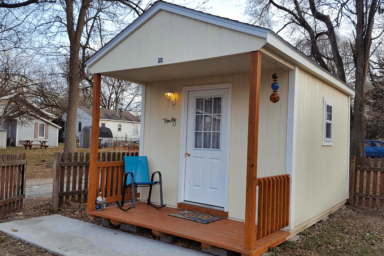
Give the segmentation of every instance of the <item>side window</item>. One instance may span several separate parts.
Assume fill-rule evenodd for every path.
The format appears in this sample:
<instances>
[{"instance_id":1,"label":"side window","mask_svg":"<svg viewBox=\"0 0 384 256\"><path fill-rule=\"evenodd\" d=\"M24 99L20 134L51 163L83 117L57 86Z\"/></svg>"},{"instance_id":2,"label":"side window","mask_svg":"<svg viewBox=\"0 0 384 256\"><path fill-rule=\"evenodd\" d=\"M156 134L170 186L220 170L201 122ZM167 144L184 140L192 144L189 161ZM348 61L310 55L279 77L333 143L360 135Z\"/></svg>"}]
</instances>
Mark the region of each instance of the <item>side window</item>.
<instances>
[{"instance_id":1,"label":"side window","mask_svg":"<svg viewBox=\"0 0 384 256\"><path fill-rule=\"evenodd\" d=\"M106 127L105 123L101 123L101 127Z\"/></svg>"},{"instance_id":2,"label":"side window","mask_svg":"<svg viewBox=\"0 0 384 256\"><path fill-rule=\"evenodd\" d=\"M374 147L381 147L381 144L377 141L374 142Z\"/></svg>"},{"instance_id":3,"label":"side window","mask_svg":"<svg viewBox=\"0 0 384 256\"><path fill-rule=\"evenodd\" d=\"M334 111L333 105L333 101L324 97L324 107L323 112L324 110L323 119L323 145L333 145L333 119L334 121L333 114L333 109Z\"/></svg>"},{"instance_id":4,"label":"side window","mask_svg":"<svg viewBox=\"0 0 384 256\"><path fill-rule=\"evenodd\" d=\"M122 128L122 125L120 124L118 124L118 132L121 132Z\"/></svg>"},{"instance_id":5,"label":"side window","mask_svg":"<svg viewBox=\"0 0 384 256\"><path fill-rule=\"evenodd\" d=\"M81 132L82 128L82 123L80 122L78 122L78 131Z\"/></svg>"},{"instance_id":6,"label":"side window","mask_svg":"<svg viewBox=\"0 0 384 256\"><path fill-rule=\"evenodd\" d=\"M372 145L370 141L366 141L365 144L366 147L372 147Z\"/></svg>"},{"instance_id":7,"label":"side window","mask_svg":"<svg viewBox=\"0 0 384 256\"><path fill-rule=\"evenodd\" d=\"M43 123L39 123L39 127L38 132L39 138L44 138L45 136L45 124Z\"/></svg>"}]
</instances>

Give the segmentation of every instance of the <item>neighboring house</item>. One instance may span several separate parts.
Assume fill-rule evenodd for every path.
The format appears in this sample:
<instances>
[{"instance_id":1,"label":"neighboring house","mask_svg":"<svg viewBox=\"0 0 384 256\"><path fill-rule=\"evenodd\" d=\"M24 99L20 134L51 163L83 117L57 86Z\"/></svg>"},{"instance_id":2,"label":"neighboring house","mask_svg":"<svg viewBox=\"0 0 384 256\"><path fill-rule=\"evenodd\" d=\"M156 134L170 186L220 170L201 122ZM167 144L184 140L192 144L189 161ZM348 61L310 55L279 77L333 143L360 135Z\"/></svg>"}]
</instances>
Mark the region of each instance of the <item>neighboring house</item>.
<instances>
[{"instance_id":1,"label":"neighboring house","mask_svg":"<svg viewBox=\"0 0 384 256\"><path fill-rule=\"evenodd\" d=\"M23 146L26 140L45 140L47 141L46 145L50 147L58 147L58 132L61 127L43 118L39 117L33 117L32 119L26 122L21 122L18 120L4 120L1 127L8 131L7 138L12 140L11 146ZM35 142L34 144L39 144Z\"/></svg>"},{"instance_id":2,"label":"neighboring house","mask_svg":"<svg viewBox=\"0 0 384 256\"><path fill-rule=\"evenodd\" d=\"M7 146L23 146L26 140L43 140L47 141L46 144L50 147L58 147L58 133L61 127L58 125L50 121L55 118L52 114L40 109L33 103L27 102L27 107L32 108L29 114L27 119L26 117L19 118L2 120L4 121L0 124L2 128L7 130ZM8 103L8 98L11 96L0 98L0 109L2 115L5 107ZM38 142L32 143L38 145ZM46 116L42 118L40 115ZM33 112L33 108L35 109Z\"/></svg>"},{"instance_id":3,"label":"neighboring house","mask_svg":"<svg viewBox=\"0 0 384 256\"><path fill-rule=\"evenodd\" d=\"M140 137L140 119L133 115L128 111L120 111L105 109L100 109L100 127L106 127L111 129L114 139L126 141L139 141ZM78 114L76 130L77 132L77 137L80 138L80 133L83 127L92 126L92 109L81 105L78 109ZM66 115L64 115L63 119L66 123Z\"/></svg>"},{"instance_id":4,"label":"neighboring house","mask_svg":"<svg viewBox=\"0 0 384 256\"><path fill-rule=\"evenodd\" d=\"M100 95L101 76L114 77L143 85L142 120L143 124L140 155L147 156L150 175L159 170L162 174L164 202L167 207L157 211L144 203L137 203L137 207L124 212L115 207L109 207L104 211L95 211L96 191L106 191L105 186L98 185L100 170L104 178L109 167L118 166L120 162L100 163L97 159L97 151L92 152L89 175L90 185L88 193L88 214L153 230L154 234L175 235L201 242L205 250L216 247L238 252L244 255L258 255L277 245L345 205L349 195L349 158L350 102L355 93L352 89L301 53L271 30L215 16L161 1L158 1L89 59L86 63L88 70L95 75L94 95ZM227 219L205 225L168 216L179 211L171 208L181 208L221 216ZM278 76L280 102L274 103L270 101L272 77L275 72ZM142 187L140 191L140 199L145 203L150 189ZM152 190L152 202L159 205L159 188ZM107 202L113 202L122 198L106 192ZM116 180L109 179L108 187L117 187ZM177 120L168 124L164 118Z\"/></svg>"}]
</instances>

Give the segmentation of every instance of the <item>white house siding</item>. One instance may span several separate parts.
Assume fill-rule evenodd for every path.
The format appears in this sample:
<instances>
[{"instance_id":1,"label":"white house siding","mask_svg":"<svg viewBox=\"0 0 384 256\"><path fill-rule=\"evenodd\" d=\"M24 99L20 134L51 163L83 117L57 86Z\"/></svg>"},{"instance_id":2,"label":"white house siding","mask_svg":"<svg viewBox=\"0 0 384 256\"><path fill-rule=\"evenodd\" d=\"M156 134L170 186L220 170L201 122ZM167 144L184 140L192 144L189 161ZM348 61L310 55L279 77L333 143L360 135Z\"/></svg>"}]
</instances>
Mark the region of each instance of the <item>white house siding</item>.
<instances>
[{"instance_id":1,"label":"white house siding","mask_svg":"<svg viewBox=\"0 0 384 256\"><path fill-rule=\"evenodd\" d=\"M167 205L176 207L178 200L179 172L181 132L182 94L182 88L188 86L209 85L213 84L232 83L232 99L230 145L229 172L228 213L231 219L245 220L246 166L249 95L250 73L237 73L210 77L202 77L171 81L150 83L146 85L145 106L145 118L143 154L148 156L150 172L161 171L163 178L164 201ZM285 174L286 148L287 107L288 93L288 71L278 70L263 70L261 81L259 149L258 176L260 177ZM274 72L278 72L280 79L280 86L279 94L281 99L279 103L274 104L268 99L272 91L270 86L272 82L271 76ZM175 106L169 105L165 99L164 93L167 88L176 93L177 99ZM177 118L177 125L164 124L162 118L169 118L173 117ZM152 200L158 203L159 199L158 188L155 188ZM148 189L142 188L141 198L146 200Z\"/></svg>"},{"instance_id":2,"label":"white house siding","mask_svg":"<svg viewBox=\"0 0 384 256\"><path fill-rule=\"evenodd\" d=\"M296 161L295 198L294 215L294 227L308 220L343 201L348 198L348 160L349 122L348 118L350 109L348 96L304 71L300 69L298 81L297 120ZM323 96L333 101L333 146L322 146L323 134Z\"/></svg>"},{"instance_id":3,"label":"white house siding","mask_svg":"<svg viewBox=\"0 0 384 256\"><path fill-rule=\"evenodd\" d=\"M89 68L90 72L95 73L137 68L169 64L223 56L236 54L258 50L266 43L265 39L215 25L193 19L173 13L162 10L153 17L107 54ZM163 58L163 63L158 65L158 58Z\"/></svg>"},{"instance_id":4,"label":"white house siding","mask_svg":"<svg viewBox=\"0 0 384 256\"><path fill-rule=\"evenodd\" d=\"M100 128L102 123L106 123L105 124L106 127L111 129L114 138L125 140L125 139L138 141L140 138L140 123L124 122L120 121L102 120L100 122ZM138 125L138 131L137 135L133 135L133 127L134 125ZM121 124L121 130L119 133L118 129L118 125Z\"/></svg>"},{"instance_id":5,"label":"white house siding","mask_svg":"<svg viewBox=\"0 0 384 256\"><path fill-rule=\"evenodd\" d=\"M39 119L35 119L25 124L18 124L17 142L17 146L22 146L25 142L25 140L37 140L39 139L34 137L35 126L35 122L44 123L49 126L48 135L48 139L42 138L38 138L40 139L49 141L46 143L51 147L57 147L58 145L58 128ZM33 143L36 144L37 146L37 143Z\"/></svg>"},{"instance_id":6,"label":"white house siding","mask_svg":"<svg viewBox=\"0 0 384 256\"><path fill-rule=\"evenodd\" d=\"M125 140L126 137L128 140L133 140L138 141L140 138L140 122L136 123L124 121L101 119L99 126L104 122L106 127L111 129L114 138L120 138L124 140ZM82 110L83 109L78 108L78 116L77 120L76 125L77 136L80 138L79 126L79 122L81 122L81 127L83 128L87 126L92 126L92 119L91 115L90 115ZM138 125L138 134L136 135L133 134L133 124ZM118 133L118 124L122 124L122 131ZM66 115L64 115L62 120L66 121Z\"/></svg>"}]
</instances>

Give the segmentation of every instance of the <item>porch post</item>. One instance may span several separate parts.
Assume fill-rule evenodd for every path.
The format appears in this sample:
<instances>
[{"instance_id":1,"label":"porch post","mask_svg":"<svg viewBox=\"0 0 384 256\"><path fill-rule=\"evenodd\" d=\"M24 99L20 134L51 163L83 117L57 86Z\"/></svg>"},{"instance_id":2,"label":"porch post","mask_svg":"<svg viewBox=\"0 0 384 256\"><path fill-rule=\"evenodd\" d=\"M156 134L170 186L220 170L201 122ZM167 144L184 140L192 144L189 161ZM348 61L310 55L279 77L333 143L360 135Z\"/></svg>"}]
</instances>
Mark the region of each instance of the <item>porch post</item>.
<instances>
[{"instance_id":1,"label":"porch post","mask_svg":"<svg viewBox=\"0 0 384 256\"><path fill-rule=\"evenodd\" d=\"M256 234L256 211L257 167L258 143L259 110L260 87L261 73L261 63L262 53L259 51L251 52L250 84L249 103L248 135L247 158L247 169L246 192L246 202L245 225L245 233L244 246L246 250L255 250Z\"/></svg>"},{"instance_id":2,"label":"porch post","mask_svg":"<svg viewBox=\"0 0 384 256\"><path fill-rule=\"evenodd\" d=\"M97 170L98 152L99 132L100 110L100 102L101 80L101 74L94 74L93 95L92 120L91 146L90 157L89 179L88 196L87 207L87 211L95 211L95 203L97 195L97 188L96 184L97 180Z\"/></svg>"}]
</instances>

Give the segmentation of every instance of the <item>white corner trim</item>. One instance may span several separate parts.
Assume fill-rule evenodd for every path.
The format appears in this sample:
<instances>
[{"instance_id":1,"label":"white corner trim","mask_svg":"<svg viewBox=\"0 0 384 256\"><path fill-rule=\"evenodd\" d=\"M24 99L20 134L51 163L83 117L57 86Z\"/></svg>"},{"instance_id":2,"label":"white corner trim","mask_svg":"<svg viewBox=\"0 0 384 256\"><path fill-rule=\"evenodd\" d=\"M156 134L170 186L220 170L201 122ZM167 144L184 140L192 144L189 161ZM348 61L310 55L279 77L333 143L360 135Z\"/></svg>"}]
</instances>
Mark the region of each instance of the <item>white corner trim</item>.
<instances>
[{"instance_id":1,"label":"white corner trim","mask_svg":"<svg viewBox=\"0 0 384 256\"><path fill-rule=\"evenodd\" d=\"M333 146L333 130L334 122L333 124L334 118L334 112L333 105L334 105L332 100L328 98L324 97L323 98L323 123L322 121L323 127L323 136L322 145L325 146ZM327 139L326 136L326 125L327 105L333 106L332 107L332 117L331 124L332 122L331 129L331 139Z\"/></svg>"},{"instance_id":2,"label":"white corner trim","mask_svg":"<svg viewBox=\"0 0 384 256\"><path fill-rule=\"evenodd\" d=\"M91 58L86 61L86 64L89 69L92 65L106 54L115 47L122 41L135 31L147 21L160 11L162 10L170 12L194 19L203 21L212 24L234 30L253 35L263 38L267 38L267 34L269 33L269 30L264 28L259 27L220 17L186 8L172 4L167 3L163 2L157 2L150 8L141 16L131 23L131 24L115 37L104 47L94 54Z\"/></svg>"},{"instance_id":3,"label":"white corner trim","mask_svg":"<svg viewBox=\"0 0 384 256\"><path fill-rule=\"evenodd\" d=\"M289 80L288 103L287 130L287 139L286 162L286 173L290 175L291 184L290 185L290 205L289 224L288 229L292 229L294 226L294 220L295 198L295 182L296 160L296 147L297 125L297 110L298 92L298 88L299 68L295 65L295 69L289 72Z\"/></svg>"},{"instance_id":4,"label":"white corner trim","mask_svg":"<svg viewBox=\"0 0 384 256\"><path fill-rule=\"evenodd\" d=\"M314 62L305 56L291 45L272 33L269 33L267 37L267 43L273 47L275 51L279 52L279 55L283 56L304 70L308 71L312 74L320 78L339 90L346 94L350 96L354 96L355 92L344 83L320 67Z\"/></svg>"},{"instance_id":5,"label":"white corner trim","mask_svg":"<svg viewBox=\"0 0 384 256\"><path fill-rule=\"evenodd\" d=\"M349 96L348 99L348 124L347 141L347 175L347 179L348 181L346 187L346 193L348 200L349 198L349 181L350 177L349 173L350 167L350 129L351 113L350 109L351 107L351 96Z\"/></svg>"},{"instance_id":6,"label":"white corner trim","mask_svg":"<svg viewBox=\"0 0 384 256\"><path fill-rule=\"evenodd\" d=\"M146 97L145 89L146 89L145 85L140 85L142 86L141 103L141 111L140 122L141 120L140 127L140 141L139 156L141 156L143 155L144 139L144 134L145 112L145 95Z\"/></svg>"},{"instance_id":7,"label":"white corner trim","mask_svg":"<svg viewBox=\"0 0 384 256\"><path fill-rule=\"evenodd\" d=\"M184 202L185 186L185 158L184 153L185 155L187 145L186 141L187 135L187 122L188 118L187 114L188 106L188 93L191 91L205 90L224 89L228 89L228 121L227 123L228 137L226 138L228 142L227 151L228 171L225 178L227 182L226 184L225 191L228 199L229 183L229 172L230 136L231 110L232 89L232 85L230 82L225 84L219 84L207 85L195 86L183 87L182 92L182 103L181 120L180 149L179 180L178 203ZM228 211L228 200L227 200L224 207L224 211Z\"/></svg>"}]
</instances>

